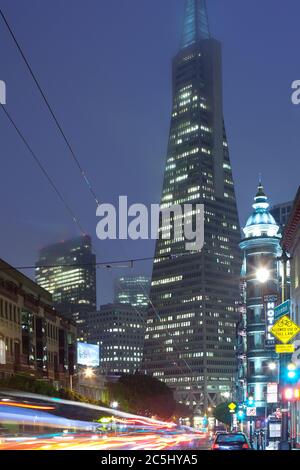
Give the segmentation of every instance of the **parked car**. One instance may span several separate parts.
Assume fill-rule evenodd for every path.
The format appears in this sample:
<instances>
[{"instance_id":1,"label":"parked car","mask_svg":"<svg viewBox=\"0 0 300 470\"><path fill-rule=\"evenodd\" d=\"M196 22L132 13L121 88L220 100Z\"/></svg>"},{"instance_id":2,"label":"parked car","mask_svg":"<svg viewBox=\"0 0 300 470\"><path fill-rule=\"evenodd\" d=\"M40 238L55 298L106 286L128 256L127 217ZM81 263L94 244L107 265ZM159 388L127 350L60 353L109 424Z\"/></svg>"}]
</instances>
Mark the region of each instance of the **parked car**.
<instances>
[{"instance_id":1,"label":"parked car","mask_svg":"<svg viewBox=\"0 0 300 470\"><path fill-rule=\"evenodd\" d=\"M245 434L241 433L218 433L215 438L211 450L218 451L240 451L253 450L253 449L248 439Z\"/></svg>"}]
</instances>

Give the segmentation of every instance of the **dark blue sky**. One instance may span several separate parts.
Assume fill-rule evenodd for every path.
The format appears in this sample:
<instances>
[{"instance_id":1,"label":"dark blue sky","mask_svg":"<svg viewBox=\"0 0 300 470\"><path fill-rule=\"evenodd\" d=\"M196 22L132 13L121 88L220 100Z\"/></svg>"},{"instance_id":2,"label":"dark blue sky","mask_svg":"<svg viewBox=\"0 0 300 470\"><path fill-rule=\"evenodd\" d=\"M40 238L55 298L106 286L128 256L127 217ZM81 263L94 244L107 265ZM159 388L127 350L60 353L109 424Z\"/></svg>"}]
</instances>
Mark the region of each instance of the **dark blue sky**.
<instances>
[{"instance_id":1,"label":"dark blue sky","mask_svg":"<svg viewBox=\"0 0 300 470\"><path fill-rule=\"evenodd\" d=\"M183 20L184 0L50 0L0 0L0 4L24 49L80 160L91 179L100 199L105 202L116 202L119 195L127 194L130 202L159 203L164 168L171 107L171 59L178 50ZM238 200L241 223L247 218L260 171L267 192L274 204L292 199L300 182L299 133L300 108L291 104L291 82L300 78L298 45L299 37L300 2L296 0L254 0L250 2L237 0L207 0L212 34L223 42L224 111ZM4 25L0 20L0 78L7 83L7 107L88 231L93 237L98 260L153 256L154 242L100 242L95 235L96 220L95 206L24 65ZM0 142L1 164L0 205L1 215L0 256L14 265L34 264L38 249L48 243L76 235L76 229L63 207L2 113L0 113ZM117 272L98 271L98 301L103 303L112 299L111 283ZM151 271L151 263L137 266L136 271Z\"/></svg>"}]
</instances>

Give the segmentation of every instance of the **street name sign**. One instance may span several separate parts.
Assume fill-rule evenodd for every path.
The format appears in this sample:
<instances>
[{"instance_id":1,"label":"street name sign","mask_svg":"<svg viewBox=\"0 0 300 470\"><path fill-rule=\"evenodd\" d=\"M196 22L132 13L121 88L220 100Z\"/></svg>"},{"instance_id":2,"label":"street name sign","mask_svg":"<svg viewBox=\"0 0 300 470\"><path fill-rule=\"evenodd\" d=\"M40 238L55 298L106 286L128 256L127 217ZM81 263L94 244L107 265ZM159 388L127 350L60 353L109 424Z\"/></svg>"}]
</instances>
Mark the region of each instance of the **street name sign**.
<instances>
[{"instance_id":1,"label":"street name sign","mask_svg":"<svg viewBox=\"0 0 300 470\"><path fill-rule=\"evenodd\" d=\"M290 300L288 300L275 307L274 311L275 315L275 320L279 320L282 316L290 314Z\"/></svg>"},{"instance_id":2,"label":"street name sign","mask_svg":"<svg viewBox=\"0 0 300 470\"><path fill-rule=\"evenodd\" d=\"M279 354L294 353L295 351L295 346L292 344L276 344L275 349L276 349L276 353Z\"/></svg>"},{"instance_id":3,"label":"street name sign","mask_svg":"<svg viewBox=\"0 0 300 470\"><path fill-rule=\"evenodd\" d=\"M286 315L282 317L275 323L275 324L270 331L281 343L286 344L290 342L300 331L300 327L295 323Z\"/></svg>"}]
</instances>

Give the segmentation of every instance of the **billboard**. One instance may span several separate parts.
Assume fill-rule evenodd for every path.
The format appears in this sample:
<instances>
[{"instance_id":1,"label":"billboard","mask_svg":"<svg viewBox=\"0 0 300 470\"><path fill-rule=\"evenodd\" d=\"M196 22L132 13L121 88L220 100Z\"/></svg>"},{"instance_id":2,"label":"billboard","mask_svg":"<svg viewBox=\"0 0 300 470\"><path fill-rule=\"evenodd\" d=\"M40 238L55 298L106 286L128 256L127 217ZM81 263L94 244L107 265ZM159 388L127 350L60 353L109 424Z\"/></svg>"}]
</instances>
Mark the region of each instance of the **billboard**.
<instances>
[{"instance_id":1,"label":"billboard","mask_svg":"<svg viewBox=\"0 0 300 470\"><path fill-rule=\"evenodd\" d=\"M83 343L78 342L77 345L77 364L82 365L90 367L98 367L99 365L99 345L98 345Z\"/></svg>"}]
</instances>

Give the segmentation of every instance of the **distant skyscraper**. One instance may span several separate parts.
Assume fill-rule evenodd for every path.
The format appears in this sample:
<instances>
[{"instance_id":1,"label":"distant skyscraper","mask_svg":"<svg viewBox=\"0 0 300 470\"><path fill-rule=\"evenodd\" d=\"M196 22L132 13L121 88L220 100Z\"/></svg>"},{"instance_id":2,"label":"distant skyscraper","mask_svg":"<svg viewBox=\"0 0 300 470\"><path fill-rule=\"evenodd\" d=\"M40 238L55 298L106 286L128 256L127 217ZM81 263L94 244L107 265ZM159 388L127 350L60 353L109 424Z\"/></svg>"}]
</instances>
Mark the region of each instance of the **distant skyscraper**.
<instances>
[{"instance_id":1,"label":"distant skyscraper","mask_svg":"<svg viewBox=\"0 0 300 470\"><path fill-rule=\"evenodd\" d=\"M232 173L223 118L221 44L210 36L205 0L187 0L181 48L173 62L173 106L161 204L163 209L178 204L205 204L205 245L202 252L186 252L184 240L157 240L150 298L154 306L148 314L143 367L145 371L164 381L175 390L177 399L205 410L233 392L237 365L235 356L237 309L239 298L239 280L241 265L241 255L238 247L240 231ZM172 258L166 259L169 254Z\"/></svg>"},{"instance_id":2,"label":"distant skyscraper","mask_svg":"<svg viewBox=\"0 0 300 470\"><path fill-rule=\"evenodd\" d=\"M106 374L111 374L134 373L140 366L142 358L144 341L145 322L143 317L137 309L127 304L108 304L100 307L100 311L89 313L88 320L89 342L96 344L98 343L100 347L100 368Z\"/></svg>"},{"instance_id":3,"label":"distant skyscraper","mask_svg":"<svg viewBox=\"0 0 300 470\"><path fill-rule=\"evenodd\" d=\"M270 212L274 218L276 222L280 225L281 229L282 230L283 230L287 223L292 209L293 203L292 201L288 202L275 205L271 207Z\"/></svg>"},{"instance_id":4,"label":"distant skyscraper","mask_svg":"<svg viewBox=\"0 0 300 470\"><path fill-rule=\"evenodd\" d=\"M95 266L96 260L95 256L92 252L92 244L90 236L83 236L48 246L42 249L39 254L39 259L36 265L35 277L37 283L52 294L55 306L63 315L76 321L78 326L78 334L80 338L84 333L84 325L86 312L96 309L96 270Z\"/></svg>"},{"instance_id":5,"label":"distant skyscraper","mask_svg":"<svg viewBox=\"0 0 300 470\"><path fill-rule=\"evenodd\" d=\"M120 277L115 280L115 303L124 303L129 304L135 307L147 308L149 303L150 278L142 275L135 276L124 276Z\"/></svg>"}]
</instances>

